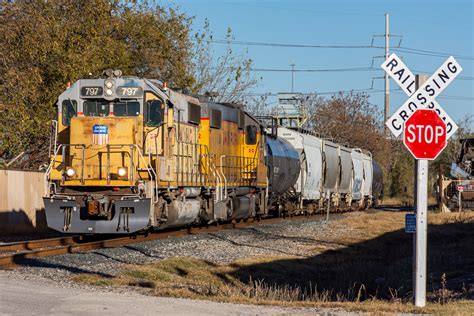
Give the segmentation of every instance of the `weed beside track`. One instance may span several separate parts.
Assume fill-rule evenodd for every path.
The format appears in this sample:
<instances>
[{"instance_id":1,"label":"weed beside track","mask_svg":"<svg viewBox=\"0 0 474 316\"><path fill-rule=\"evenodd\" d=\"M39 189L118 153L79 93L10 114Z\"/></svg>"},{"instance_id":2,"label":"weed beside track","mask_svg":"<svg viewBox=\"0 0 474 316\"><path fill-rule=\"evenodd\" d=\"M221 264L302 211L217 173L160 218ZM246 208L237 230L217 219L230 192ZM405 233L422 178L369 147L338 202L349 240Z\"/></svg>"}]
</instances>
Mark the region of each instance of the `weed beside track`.
<instances>
[{"instance_id":1,"label":"weed beside track","mask_svg":"<svg viewBox=\"0 0 474 316\"><path fill-rule=\"evenodd\" d=\"M76 275L72 278L77 282L97 285L137 287L155 295L207 299L229 302L263 304L277 304L295 306L328 306L348 309L370 311L428 312L452 314L470 314L474 308L474 217L474 213L446 214L429 213L428 244L429 305L424 309L417 309L411 304L412 236L403 231L404 213L377 212L367 214L355 213L330 224L335 233L322 243L308 235L306 242L308 251L306 256L268 256L238 260L230 263L220 264L200 259L187 257L175 257L141 265L127 265L119 274L109 277L88 274ZM289 244L295 236L288 233L284 236Z\"/></svg>"}]
</instances>

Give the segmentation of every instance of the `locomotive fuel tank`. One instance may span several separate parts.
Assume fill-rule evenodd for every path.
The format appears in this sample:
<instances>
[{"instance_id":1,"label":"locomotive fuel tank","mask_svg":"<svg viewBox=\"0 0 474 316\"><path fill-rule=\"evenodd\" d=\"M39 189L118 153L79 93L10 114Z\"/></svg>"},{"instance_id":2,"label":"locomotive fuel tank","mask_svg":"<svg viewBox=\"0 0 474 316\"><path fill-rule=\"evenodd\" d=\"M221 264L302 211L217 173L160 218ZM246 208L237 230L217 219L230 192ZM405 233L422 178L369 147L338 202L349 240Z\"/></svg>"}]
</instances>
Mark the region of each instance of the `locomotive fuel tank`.
<instances>
[{"instance_id":1,"label":"locomotive fuel tank","mask_svg":"<svg viewBox=\"0 0 474 316\"><path fill-rule=\"evenodd\" d=\"M269 188L270 193L274 196L280 195L286 192L296 184L300 171L300 162L298 153L294 147L287 141L279 137L275 138L268 136L266 139L266 158L268 170Z\"/></svg>"}]
</instances>

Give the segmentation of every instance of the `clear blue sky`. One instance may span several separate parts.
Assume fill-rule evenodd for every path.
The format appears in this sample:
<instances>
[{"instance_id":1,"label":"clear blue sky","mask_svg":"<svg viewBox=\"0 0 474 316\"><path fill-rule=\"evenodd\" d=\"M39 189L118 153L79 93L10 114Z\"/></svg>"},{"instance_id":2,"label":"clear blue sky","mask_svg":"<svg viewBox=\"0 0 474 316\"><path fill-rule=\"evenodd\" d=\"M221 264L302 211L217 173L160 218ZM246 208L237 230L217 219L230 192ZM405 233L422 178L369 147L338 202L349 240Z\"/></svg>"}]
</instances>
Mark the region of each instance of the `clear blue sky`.
<instances>
[{"instance_id":1,"label":"clear blue sky","mask_svg":"<svg viewBox=\"0 0 474 316\"><path fill-rule=\"evenodd\" d=\"M195 17L194 28L199 29L207 17L215 39L224 39L228 27L232 28L235 41L245 41L321 45L371 45L372 35L384 33L385 13L390 14L390 33L404 35L401 46L470 57L466 59L457 59L464 69L460 76L467 77L463 80L457 79L438 97L438 101L453 119L459 120L469 113L474 114L474 6L472 0L426 0L422 1L394 0L351 1L347 0L319 1L303 0L299 1L281 0L163 0L158 2L165 5L170 4L178 5L183 12ZM267 68L290 69L290 62L296 63L295 69L314 69L371 67L373 56L383 55L383 49L325 49L247 46L233 46L235 50L254 60L253 68ZM323 92L371 88L372 78L382 76L384 72L380 71L313 73L296 73L295 92ZM262 77L255 93L290 91L291 86L291 73L255 72L256 77ZM404 61L410 69L424 71L431 75L447 57L434 57L401 52L396 52ZM391 92L391 113L407 99L402 91ZM383 109L383 92L371 92L371 102ZM383 80L377 78L374 82L374 89L383 89ZM223 52L225 45L214 44L216 55ZM373 45L384 46L384 38L376 37ZM378 68L384 59L375 59L374 66ZM391 38L391 45L398 45L399 38ZM399 88L391 81L391 89Z\"/></svg>"}]
</instances>

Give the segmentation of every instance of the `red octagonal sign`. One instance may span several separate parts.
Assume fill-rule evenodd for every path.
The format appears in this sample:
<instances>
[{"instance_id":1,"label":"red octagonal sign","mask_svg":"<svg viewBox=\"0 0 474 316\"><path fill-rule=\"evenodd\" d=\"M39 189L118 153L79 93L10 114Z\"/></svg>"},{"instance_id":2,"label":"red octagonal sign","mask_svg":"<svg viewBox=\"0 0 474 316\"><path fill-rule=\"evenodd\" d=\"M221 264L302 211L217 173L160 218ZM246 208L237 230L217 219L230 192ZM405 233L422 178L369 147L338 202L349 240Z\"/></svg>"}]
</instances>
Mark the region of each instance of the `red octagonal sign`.
<instances>
[{"instance_id":1,"label":"red octagonal sign","mask_svg":"<svg viewBox=\"0 0 474 316\"><path fill-rule=\"evenodd\" d=\"M432 160L436 158L439 154L447 145L446 129L446 125L436 112L434 110L424 109L418 109L404 124L404 136L403 140L405 145L416 159L427 159Z\"/></svg>"}]
</instances>

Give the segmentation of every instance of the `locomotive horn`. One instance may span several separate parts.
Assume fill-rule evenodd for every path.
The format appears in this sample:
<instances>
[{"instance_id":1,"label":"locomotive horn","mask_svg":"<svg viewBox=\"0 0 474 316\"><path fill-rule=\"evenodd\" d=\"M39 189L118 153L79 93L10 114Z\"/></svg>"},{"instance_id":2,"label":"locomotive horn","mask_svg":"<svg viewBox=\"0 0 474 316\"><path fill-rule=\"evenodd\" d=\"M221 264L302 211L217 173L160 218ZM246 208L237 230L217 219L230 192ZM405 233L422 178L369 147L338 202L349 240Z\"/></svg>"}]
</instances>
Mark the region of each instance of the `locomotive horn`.
<instances>
[{"instance_id":1,"label":"locomotive horn","mask_svg":"<svg viewBox=\"0 0 474 316\"><path fill-rule=\"evenodd\" d=\"M111 69L106 69L103 73L103 75L109 78L110 78L114 75L114 71Z\"/></svg>"}]
</instances>

